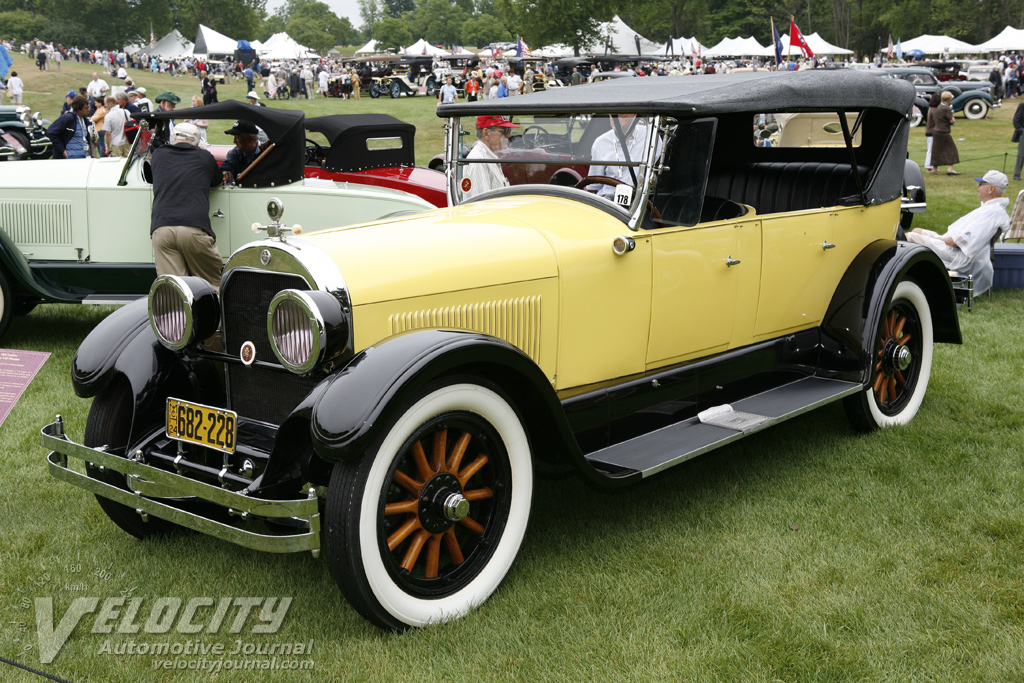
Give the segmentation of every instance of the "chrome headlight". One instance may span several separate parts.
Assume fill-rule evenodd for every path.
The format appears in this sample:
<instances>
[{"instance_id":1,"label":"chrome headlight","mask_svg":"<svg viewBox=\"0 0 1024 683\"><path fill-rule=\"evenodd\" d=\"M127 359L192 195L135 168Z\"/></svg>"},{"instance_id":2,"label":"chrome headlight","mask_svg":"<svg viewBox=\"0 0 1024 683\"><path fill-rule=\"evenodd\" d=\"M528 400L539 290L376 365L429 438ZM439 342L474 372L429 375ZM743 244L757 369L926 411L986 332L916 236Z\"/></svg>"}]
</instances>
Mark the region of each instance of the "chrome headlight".
<instances>
[{"instance_id":1,"label":"chrome headlight","mask_svg":"<svg viewBox=\"0 0 1024 683\"><path fill-rule=\"evenodd\" d=\"M341 302L333 295L321 291L307 292L288 288L278 293L270 303L267 316L267 329L273 351L280 362L290 371L297 374L307 374L320 363L337 355L348 347L348 322Z\"/></svg>"},{"instance_id":2,"label":"chrome headlight","mask_svg":"<svg viewBox=\"0 0 1024 683\"><path fill-rule=\"evenodd\" d=\"M31 109L27 106L23 105L16 108L17 118L23 123L26 127L30 125L31 121Z\"/></svg>"},{"instance_id":3,"label":"chrome headlight","mask_svg":"<svg viewBox=\"0 0 1024 683\"><path fill-rule=\"evenodd\" d=\"M148 304L151 326L161 343L172 350L179 351L194 342L204 340L216 331L219 319L219 300L216 290L206 280L196 277L183 277L171 275L162 275L155 280L150 291Z\"/></svg>"}]
</instances>

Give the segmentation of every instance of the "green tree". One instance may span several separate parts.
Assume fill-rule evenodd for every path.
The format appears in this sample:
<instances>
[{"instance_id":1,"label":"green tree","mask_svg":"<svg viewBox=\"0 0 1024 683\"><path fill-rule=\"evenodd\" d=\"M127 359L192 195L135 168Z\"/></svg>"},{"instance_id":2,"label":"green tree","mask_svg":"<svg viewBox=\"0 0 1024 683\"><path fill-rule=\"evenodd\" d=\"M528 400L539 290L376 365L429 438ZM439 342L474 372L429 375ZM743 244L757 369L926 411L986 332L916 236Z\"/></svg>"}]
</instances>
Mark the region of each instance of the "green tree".
<instances>
[{"instance_id":1,"label":"green tree","mask_svg":"<svg viewBox=\"0 0 1024 683\"><path fill-rule=\"evenodd\" d=\"M337 44L350 44L355 41L357 33L347 18L339 18L327 4L314 0L307 0L290 14L287 24L287 32L293 39L321 54L325 53Z\"/></svg>"},{"instance_id":2,"label":"green tree","mask_svg":"<svg viewBox=\"0 0 1024 683\"><path fill-rule=\"evenodd\" d=\"M463 24L461 32L461 41L462 45L483 46L495 42L501 42L510 40L512 36L502 21L490 14L482 14L468 18Z\"/></svg>"},{"instance_id":3,"label":"green tree","mask_svg":"<svg viewBox=\"0 0 1024 683\"><path fill-rule=\"evenodd\" d=\"M378 41L378 47L380 50L391 49L398 49L413 42L412 35L406 25L402 20L391 17L387 17L374 24L371 28L372 37Z\"/></svg>"},{"instance_id":4,"label":"green tree","mask_svg":"<svg viewBox=\"0 0 1024 683\"><path fill-rule=\"evenodd\" d=\"M530 45L545 45L555 43L563 43L573 48L575 54L595 48L601 43L599 23L611 20L615 12L612 6L601 0L525 0L495 0L511 29L523 36Z\"/></svg>"},{"instance_id":5,"label":"green tree","mask_svg":"<svg viewBox=\"0 0 1024 683\"><path fill-rule=\"evenodd\" d=\"M3 28L5 36L12 38L19 43L29 41L33 38L43 34L42 29L48 23L45 17L22 9L0 12L0 24Z\"/></svg>"},{"instance_id":6,"label":"green tree","mask_svg":"<svg viewBox=\"0 0 1024 683\"><path fill-rule=\"evenodd\" d=\"M465 10L447 0L424 0L414 12L406 17L407 25L414 36L424 38L432 43L454 44L462 41L461 29L468 16Z\"/></svg>"},{"instance_id":7,"label":"green tree","mask_svg":"<svg viewBox=\"0 0 1024 683\"><path fill-rule=\"evenodd\" d=\"M665 42L670 36L674 38L699 36L703 38L709 33L707 4L706 0L649 0L638 3L624 3L617 13L629 26L648 39L659 42Z\"/></svg>"},{"instance_id":8,"label":"green tree","mask_svg":"<svg viewBox=\"0 0 1024 683\"><path fill-rule=\"evenodd\" d=\"M176 0L176 22L181 32L187 37L197 35L199 24L204 25L230 37L240 39L248 39L260 33L265 13L265 0Z\"/></svg>"},{"instance_id":9,"label":"green tree","mask_svg":"<svg viewBox=\"0 0 1024 683\"><path fill-rule=\"evenodd\" d=\"M286 20L277 13L267 16L263 23L262 30L256 35L260 41L265 42L272 36L278 33L286 31Z\"/></svg>"},{"instance_id":10,"label":"green tree","mask_svg":"<svg viewBox=\"0 0 1024 683\"><path fill-rule=\"evenodd\" d=\"M405 13L415 11L416 7L416 0L381 0L383 10L386 15L395 18L401 18Z\"/></svg>"},{"instance_id":11,"label":"green tree","mask_svg":"<svg viewBox=\"0 0 1024 683\"><path fill-rule=\"evenodd\" d=\"M360 15L362 26L367 35L366 37L370 37L371 29L380 21L385 17L380 0L358 0Z\"/></svg>"}]
</instances>

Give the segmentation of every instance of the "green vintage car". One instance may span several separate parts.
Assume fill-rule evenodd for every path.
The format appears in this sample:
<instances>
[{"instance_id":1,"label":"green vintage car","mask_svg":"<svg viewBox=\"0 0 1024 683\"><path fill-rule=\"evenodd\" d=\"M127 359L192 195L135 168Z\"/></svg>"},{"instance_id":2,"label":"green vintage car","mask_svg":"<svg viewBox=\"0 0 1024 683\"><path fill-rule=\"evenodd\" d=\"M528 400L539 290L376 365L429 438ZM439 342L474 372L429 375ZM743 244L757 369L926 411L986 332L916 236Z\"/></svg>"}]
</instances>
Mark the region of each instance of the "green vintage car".
<instances>
[{"instance_id":1,"label":"green vintage car","mask_svg":"<svg viewBox=\"0 0 1024 683\"><path fill-rule=\"evenodd\" d=\"M33 113L30 106L23 104L0 105L0 160L41 159L48 158L52 145L45 132L50 123L37 112Z\"/></svg>"},{"instance_id":2,"label":"green vintage car","mask_svg":"<svg viewBox=\"0 0 1024 683\"><path fill-rule=\"evenodd\" d=\"M156 276L150 236L152 193L148 130L137 138L128 158L29 161L0 165L0 336L14 316L44 302L100 304L125 303L145 296ZM417 196L398 190L319 178L304 178L306 149L303 112L260 108L234 101L169 114L179 120L192 117L209 119L211 127L230 128L230 122L244 118L261 127L275 145L242 182L210 191L211 222L218 237L217 245L225 258L240 246L257 238L251 226L265 216L266 200L275 195L288 203L290 217L308 231L373 220L401 212L415 212L434 207ZM156 125L163 115L154 113L148 118Z\"/></svg>"}]
</instances>

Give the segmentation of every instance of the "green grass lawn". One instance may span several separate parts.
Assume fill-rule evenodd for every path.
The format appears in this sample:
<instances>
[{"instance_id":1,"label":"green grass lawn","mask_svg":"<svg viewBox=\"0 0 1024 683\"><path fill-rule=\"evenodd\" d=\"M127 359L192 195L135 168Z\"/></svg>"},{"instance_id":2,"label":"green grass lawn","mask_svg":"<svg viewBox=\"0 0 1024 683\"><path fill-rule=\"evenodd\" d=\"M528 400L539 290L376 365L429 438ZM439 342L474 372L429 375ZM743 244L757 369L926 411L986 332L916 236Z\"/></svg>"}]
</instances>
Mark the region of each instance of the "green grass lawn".
<instances>
[{"instance_id":1,"label":"green grass lawn","mask_svg":"<svg viewBox=\"0 0 1024 683\"><path fill-rule=\"evenodd\" d=\"M374 629L343 601L324 560L302 555L265 555L188 532L140 543L112 525L89 494L48 476L37 430L61 412L71 438L81 440L90 403L71 392L68 368L78 343L111 308L42 306L14 323L0 346L52 353L0 431L0 530L0 655L72 681L284 680L433 681L445 679L543 681L940 681L1015 682L1024 679L1024 462L1024 401L1021 390L1024 326L1022 291L999 291L962 314L963 346L937 345L929 391L920 413L909 426L867 435L853 433L837 403L668 471L638 486L616 493L597 492L575 479L539 482L525 545L507 581L487 603L458 622L391 636ZM40 665L33 600L52 597L55 625L76 597L143 597L143 617L160 597L292 597L281 632L201 633L92 633L95 615L85 615L54 662ZM929 209L916 224L939 230L976 204L974 176L1004 165L1014 101L984 121L956 120L962 177L927 176ZM200 642L233 650L237 641L263 646L313 640L312 671L167 671L154 668L165 656L106 653L106 644ZM417 124L420 163L440 148L441 128L429 99L310 102L309 112L383 111ZM172 86L184 96L196 81L138 78L152 93ZM58 98L76 72L66 64L61 75L45 74ZM0 681L42 680L0 663ZM911 134L911 157L923 163L923 128ZM244 85L222 88L223 97L243 94Z\"/></svg>"}]
</instances>

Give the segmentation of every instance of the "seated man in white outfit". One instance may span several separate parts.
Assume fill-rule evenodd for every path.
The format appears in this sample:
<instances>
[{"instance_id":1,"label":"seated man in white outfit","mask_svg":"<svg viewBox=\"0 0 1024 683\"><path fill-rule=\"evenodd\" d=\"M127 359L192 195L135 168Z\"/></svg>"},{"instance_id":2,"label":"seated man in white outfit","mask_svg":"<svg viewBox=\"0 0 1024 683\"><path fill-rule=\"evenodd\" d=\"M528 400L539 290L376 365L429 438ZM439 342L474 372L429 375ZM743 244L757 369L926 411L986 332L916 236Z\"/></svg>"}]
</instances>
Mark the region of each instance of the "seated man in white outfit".
<instances>
[{"instance_id":1,"label":"seated man in white outfit","mask_svg":"<svg viewBox=\"0 0 1024 683\"><path fill-rule=\"evenodd\" d=\"M508 139L511 129L519 127L501 116L478 116L476 122L477 140L466 157L467 160L482 159L498 159L497 152L508 147ZM496 163L463 164L463 177L460 184L463 199L488 191L509 186L509 182L502 171L501 165Z\"/></svg>"},{"instance_id":2,"label":"seated man in white outfit","mask_svg":"<svg viewBox=\"0 0 1024 683\"><path fill-rule=\"evenodd\" d=\"M983 177L974 179L979 183L978 196L982 203L980 207L972 211L951 224L944 235L918 228L907 234L908 241L924 245L936 252L948 269L962 275L972 275L975 297L991 288L993 277L993 270L990 258L990 242L995 235L1008 229L1009 219L1006 210L1009 200L1002 196L1009 182L1006 174L990 169Z\"/></svg>"}]
</instances>

